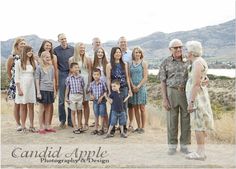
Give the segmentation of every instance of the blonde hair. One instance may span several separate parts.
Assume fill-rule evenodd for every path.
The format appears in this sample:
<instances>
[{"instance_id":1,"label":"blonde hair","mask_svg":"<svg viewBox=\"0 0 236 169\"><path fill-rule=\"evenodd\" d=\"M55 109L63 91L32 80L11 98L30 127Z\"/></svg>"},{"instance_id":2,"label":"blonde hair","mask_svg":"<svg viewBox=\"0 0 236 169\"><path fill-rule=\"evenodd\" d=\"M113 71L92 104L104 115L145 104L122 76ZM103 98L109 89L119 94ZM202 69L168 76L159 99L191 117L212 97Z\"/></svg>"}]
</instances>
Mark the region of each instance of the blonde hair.
<instances>
[{"instance_id":1,"label":"blonde hair","mask_svg":"<svg viewBox=\"0 0 236 169\"><path fill-rule=\"evenodd\" d=\"M81 57L80 52L80 48L81 46L85 46L83 43L79 42L80 43L76 43L75 46L74 51L74 55L72 57L72 62L77 62L77 63L81 61L82 61L82 65L81 67L88 69L88 61L86 51L83 57L82 55Z\"/></svg>"},{"instance_id":2,"label":"blonde hair","mask_svg":"<svg viewBox=\"0 0 236 169\"><path fill-rule=\"evenodd\" d=\"M48 66L44 63L43 58L47 55L45 54L49 54L51 56L49 51L45 51L41 53L39 63L41 67L45 73L48 73L49 66ZM52 65L52 62L49 64Z\"/></svg>"},{"instance_id":3,"label":"blonde hair","mask_svg":"<svg viewBox=\"0 0 236 169\"><path fill-rule=\"evenodd\" d=\"M21 52L19 51L18 51L18 47L21 42L26 40L22 37L17 37L14 42L13 44L12 53L13 55L18 54L18 52Z\"/></svg>"},{"instance_id":4,"label":"blonde hair","mask_svg":"<svg viewBox=\"0 0 236 169\"><path fill-rule=\"evenodd\" d=\"M142 51L141 47L135 47L132 52L132 60L135 60L135 51L141 52L141 55L140 59L143 59L144 58L143 49Z\"/></svg>"}]
</instances>

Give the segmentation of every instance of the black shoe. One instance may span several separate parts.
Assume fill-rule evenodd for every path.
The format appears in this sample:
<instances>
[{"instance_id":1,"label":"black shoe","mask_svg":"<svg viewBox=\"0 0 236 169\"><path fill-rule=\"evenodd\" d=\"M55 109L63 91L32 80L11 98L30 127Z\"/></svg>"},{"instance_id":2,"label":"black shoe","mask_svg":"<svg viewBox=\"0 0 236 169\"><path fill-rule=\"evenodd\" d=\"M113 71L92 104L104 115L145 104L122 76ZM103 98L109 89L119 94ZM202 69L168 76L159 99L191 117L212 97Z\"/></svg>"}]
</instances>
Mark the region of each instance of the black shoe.
<instances>
[{"instance_id":1,"label":"black shoe","mask_svg":"<svg viewBox=\"0 0 236 169\"><path fill-rule=\"evenodd\" d=\"M72 123L68 123L68 127L72 127L73 129L73 124Z\"/></svg>"},{"instance_id":2,"label":"black shoe","mask_svg":"<svg viewBox=\"0 0 236 169\"><path fill-rule=\"evenodd\" d=\"M60 128L65 129L66 127L65 122L61 122L59 126Z\"/></svg>"},{"instance_id":3,"label":"black shoe","mask_svg":"<svg viewBox=\"0 0 236 169\"><path fill-rule=\"evenodd\" d=\"M169 148L168 153L168 155L174 155L176 153L176 149L174 148Z\"/></svg>"},{"instance_id":4,"label":"black shoe","mask_svg":"<svg viewBox=\"0 0 236 169\"><path fill-rule=\"evenodd\" d=\"M115 133L115 126L114 126L111 131L110 134L114 135Z\"/></svg>"},{"instance_id":5,"label":"black shoe","mask_svg":"<svg viewBox=\"0 0 236 169\"><path fill-rule=\"evenodd\" d=\"M189 154L191 152L187 149L189 148L182 148L181 147L180 152L184 154Z\"/></svg>"}]
</instances>

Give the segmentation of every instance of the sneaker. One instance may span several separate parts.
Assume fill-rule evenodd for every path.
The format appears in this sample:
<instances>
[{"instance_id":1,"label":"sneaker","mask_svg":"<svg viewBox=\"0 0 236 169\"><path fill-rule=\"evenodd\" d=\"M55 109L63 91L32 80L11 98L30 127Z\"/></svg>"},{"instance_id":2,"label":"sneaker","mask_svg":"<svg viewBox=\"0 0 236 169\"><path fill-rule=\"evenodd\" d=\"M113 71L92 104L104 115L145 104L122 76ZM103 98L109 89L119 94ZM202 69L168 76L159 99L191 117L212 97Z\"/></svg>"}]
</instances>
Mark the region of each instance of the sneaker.
<instances>
[{"instance_id":1,"label":"sneaker","mask_svg":"<svg viewBox=\"0 0 236 169\"><path fill-rule=\"evenodd\" d=\"M105 139L108 138L113 137L115 136L111 134L107 134L105 137Z\"/></svg>"},{"instance_id":2,"label":"sneaker","mask_svg":"<svg viewBox=\"0 0 236 169\"><path fill-rule=\"evenodd\" d=\"M132 133L139 133L140 132L140 128L136 128Z\"/></svg>"},{"instance_id":3,"label":"sneaker","mask_svg":"<svg viewBox=\"0 0 236 169\"><path fill-rule=\"evenodd\" d=\"M146 133L144 132L146 131L142 128L140 128L138 132L140 134Z\"/></svg>"},{"instance_id":4,"label":"sneaker","mask_svg":"<svg viewBox=\"0 0 236 169\"><path fill-rule=\"evenodd\" d=\"M192 153L187 149L189 148L182 148L181 147L180 152L184 154L187 154Z\"/></svg>"},{"instance_id":5,"label":"sneaker","mask_svg":"<svg viewBox=\"0 0 236 169\"><path fill-rule=\"evenodd\" d=\"M16 131L21 131L22 130L22 126L18 124L16 128Z\"/></svg>"},{"instance_id":6,"label":"sneaker","mask_svg":"<svg viewBox=\"0 0 236 169\"><path fill-rule=\"evenodd\" d=\"M127 135L125 133L121 133L120 137L125 138L127 138Z\"/></svg>"},{"instance_id":7,"label":"sneaker","mask_svg":"<svg viewBox=\"0 0 236 169\"><path fill-rule=\"evenodd\" d=\"M176 149L174 148L169 148L168 153L167 151L168 155L174 155L176 153Z\"/></svg>"},{"instance_id":8,"label":"sneaker","mask_svg":"<svg viewBox=\"0 0 236 169\"><path fill-rule=\"evenodd\" d=\"M29 132L36 133L38 132L38 129L37 131L35 127L29 127Z\"/></svg>"}]
</instances>

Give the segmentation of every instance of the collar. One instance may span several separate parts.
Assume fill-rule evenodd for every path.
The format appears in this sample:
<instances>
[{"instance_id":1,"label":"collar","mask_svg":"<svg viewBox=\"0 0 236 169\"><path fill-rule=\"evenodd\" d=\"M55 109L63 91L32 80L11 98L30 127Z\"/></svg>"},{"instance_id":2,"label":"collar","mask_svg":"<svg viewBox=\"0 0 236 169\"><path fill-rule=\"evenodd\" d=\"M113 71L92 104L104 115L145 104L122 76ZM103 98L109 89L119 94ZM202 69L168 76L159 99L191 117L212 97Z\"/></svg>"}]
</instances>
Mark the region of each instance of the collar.
<instances>
[{"instance_id":1,"label":"collar","mask_svg":"<svg viewBox=\"0 0 236 169\"><path fill-rule=\"evenodd\" d=\"M80 78L81 77L80 74L76 75L71 74L70 76L76 78Z\"/></svg>"}]
</instances>

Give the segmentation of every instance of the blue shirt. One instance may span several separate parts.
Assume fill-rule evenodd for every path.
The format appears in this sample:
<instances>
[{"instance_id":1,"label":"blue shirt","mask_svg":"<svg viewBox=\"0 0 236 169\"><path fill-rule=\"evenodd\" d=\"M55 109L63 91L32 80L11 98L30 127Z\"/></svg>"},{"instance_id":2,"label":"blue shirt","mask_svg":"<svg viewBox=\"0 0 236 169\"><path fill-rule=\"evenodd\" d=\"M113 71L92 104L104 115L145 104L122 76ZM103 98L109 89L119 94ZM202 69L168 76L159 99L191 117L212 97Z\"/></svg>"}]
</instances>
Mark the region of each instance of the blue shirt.
<instances>
[{"instance_id":1,"label":"blue shirt","mask_svg":"<svg viewBox=\"0 0 236 169\"><path fill-rule=\"evenodd\" d=\"M73 56L74 52L74 47L69 45L68 45L66 49L62 48L61 44L59 47L58 45L55 49L54 47L54 52L57 57L57 62L59 71L65 72L69 72L69 58Z\"/></svg>"},{"instance_id":2,"label":"blue shirt","mask_svg":"<svg viewBox=\"0 0 236 169\"><path fill-rule=\"evenodd\" d=\"M132 51L128 49L126 49L128 50L124 52L122 58L123 61L128 64L131 64L132 60Z\"/></svg>"},{"instance_id":3,"label":"blue shirt","mask_svg":"<svg viewBox=\"0 0 236 169\"><path fill-rule=\"evenodd\" d=\"M118 112L124 112L124 104L123 102L124 98L121 93L120 93L113 91L112 91L109 97L112 99L112 103L111 107L113 111Z\"/></svg>"}]
</instances>

